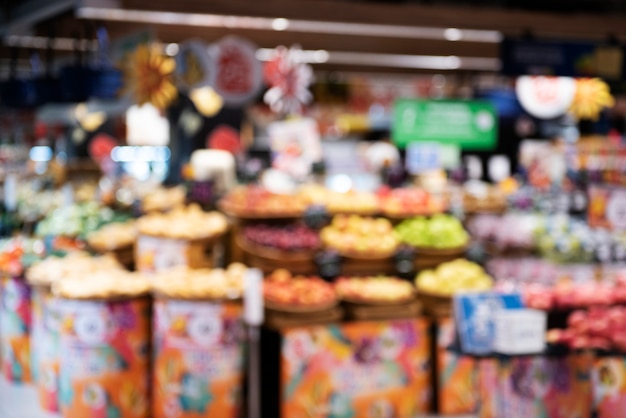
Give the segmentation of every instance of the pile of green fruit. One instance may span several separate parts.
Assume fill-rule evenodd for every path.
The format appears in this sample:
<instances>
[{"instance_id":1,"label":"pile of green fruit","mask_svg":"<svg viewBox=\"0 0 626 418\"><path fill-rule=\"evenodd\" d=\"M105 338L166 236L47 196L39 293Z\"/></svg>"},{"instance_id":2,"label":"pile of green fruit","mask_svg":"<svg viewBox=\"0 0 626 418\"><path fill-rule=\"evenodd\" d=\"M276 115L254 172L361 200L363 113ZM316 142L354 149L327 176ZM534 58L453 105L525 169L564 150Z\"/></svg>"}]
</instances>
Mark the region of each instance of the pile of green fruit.
<instances>
[{"instance_id":1,"label":"pile of green fruit","mask_svg":"<svg viewBox=\"0 0 626 418\"><path fill-rule=\"evenodd\" d=\"M464 259L457 259L457 260L439 265L435 270L425 270L418 274L415 282L419 292L420 291L447 296L451 296L457 293L465 291L485 291L491 289L493 285L493 281L492 277L488 275L482 267L474 263Z\"/></svg>"},{"instance_id":2,"label":"pile of green fruit","mask_svg":"<svg viewBox=\"0 0 626 418\"><path fill-rule=\"evenodd\" d=\"M443 249L464 247L469 242L469 236L460 221L456 218L452 216L444 214L438 214L429 218L425 217L417 217L406 220L396 226L395 230L401 241L415 247L423 247Z\"/></svg>"},{"instance_id":3,"label":"pile of green fruit","mask_svg":"<svg viewBox=\"0 0 626 418\"><path fill-rule=\"evenodd\" d=\"M60 207L52 211L37 225L36 232L37 236L54 236L85 237L90 233L109 223L120 221L129 217L125 215L118 215L111 208L101 207L95 202L83 203Z\"/></svg>"}]
</instances>

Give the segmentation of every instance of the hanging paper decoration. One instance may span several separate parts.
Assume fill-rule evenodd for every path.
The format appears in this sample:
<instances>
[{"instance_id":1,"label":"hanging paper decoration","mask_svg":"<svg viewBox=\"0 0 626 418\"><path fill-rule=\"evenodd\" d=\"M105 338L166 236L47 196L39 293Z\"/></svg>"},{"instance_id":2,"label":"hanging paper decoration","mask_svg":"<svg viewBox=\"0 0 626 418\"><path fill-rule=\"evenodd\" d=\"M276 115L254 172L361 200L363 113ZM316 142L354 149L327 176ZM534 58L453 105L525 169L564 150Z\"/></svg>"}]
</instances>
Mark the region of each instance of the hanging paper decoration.
<instances>
[{"instance_id":1,"label":"hanging paper decoration","mask_svg":"<svg viewBox=\"0 0 626 418\"><path fill-rule=\"evenodd\" d=\"M210 74L211 80L210 84L218 95L222 97L226 104L234 106L242 105L254 98L262 86L262 67L256 56L256 47L248 41L234 36L228 36L212 45L209 50L211 60L215 62L215 70Z\"/></svg>"},{"instance_id":2,"label":"hanging paper decoration","mask_svg":"<svg viewBox=\"0 0 626 418\"><path fill-rule=\"evenodd\" d=\"M285 114L301 114L304 106L312 100L312 95L308 88L314 79L311 67L301 61L302 51L298 48L293 48L289 49L281 46L275 49L274 56L271 60L266 63L264 69L264 77L265 81L270 87L264 96L264 100L274 112Z\"/></svg>"},{"instance_id":3,"label":"hanging paper decoration","mask_svg":"<svg viewBox=\"0 0 626 418\"><path fill-rule=\"evenodd\" d=\"M190 92L189 97L199 113L206 117L213 117L222 109L224 100L220 95L216 93L214 89L209 86L204 86L193 90Z\"/></svg>"},{"instance_id":4,"label":"hanging paper decoration","mask_svg":"<svg viewBox=\"0 0 626 418\"><path fill-rule=\"evenodd\" d=\"M177 96L178 92L173 82L174 78L173 75L176 64L174 59L163 54L161 48L156 45L144 45L139 45L128 61L126 75L126 89L140 106L149 102L157 108L162 110L168 107Z\"/></svg>"},{"instance_id":5,"label":"hanging paper decoration","mask_svg":"<svg viewBox=\"0 0 626 418\"><path fill-rule=\"evenodd\" d=\"M534 117L541 119L550 119L558 117L566 113L568 109L571 105L575 94L576 84L575 78L567 77L529 76L522 76L517 79L516 86L516 91L517 97L524 110Z\"/></svg>"},{"instance_id":6,"label":"hanging paper decoration","mask_svg":"<svg viewBox=\"0 0 626 418\"><path fill-rule=\"evenodd\" d=\"M227 151L237 155L241 150L241 145L239 132L227 125L219 125L210 135L207 139L207 148Z\"/></svg>"},{"instance_id":7,"label":"hanging paper decoration","mask_svg":"<svg viewBox=\"0 0 626 418\"><path fill-rule=\"evenodd\" d=\"M584 78L576 80L576 89L573 101L570 108L570 112L575 115L578 119L583 119L598 120L601 113L604 108L612 107L616 102L610 92L610 88L605 82L598 78Z\"/></svg>"},{"instance_id":8,"label":"hanging paper decoration","mask_svg":"<svg viewBox=\"0 0 626 418\"><path fill-rule=\"evenodd\" d=\"M180 44L178 52L175 58L176 63L175 76L177 85L184 91L188 91L210 85L211 80L210 74L215 71L215 64L209 52L209 46L205 42L197 40L189 40Z\"/></svg>"}]
</instances>

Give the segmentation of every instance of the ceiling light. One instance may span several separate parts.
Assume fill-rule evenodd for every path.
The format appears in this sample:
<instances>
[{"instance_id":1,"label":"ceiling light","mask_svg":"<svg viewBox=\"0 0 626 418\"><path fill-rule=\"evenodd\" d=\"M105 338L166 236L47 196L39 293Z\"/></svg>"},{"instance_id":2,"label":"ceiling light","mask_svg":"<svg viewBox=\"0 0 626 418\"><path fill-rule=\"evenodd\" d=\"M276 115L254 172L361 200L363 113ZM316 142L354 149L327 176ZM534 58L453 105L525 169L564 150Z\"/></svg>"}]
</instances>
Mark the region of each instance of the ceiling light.
<instances>
[{"instance_id":1,"label":"ceiling light","mask_svg":"<svg viewBox=\"0 0 626 418\"><path fill-rule=\"evenodd\" d=\"M454 28L449 28L444 31L444 36L447 40L452 41L458 41L463 39L463 33L460 29Z\"/></svg>"},{"instance_id":2,"label":"ceiling light","mask_svg":"<svg viewBox=\"0 0 626 418\"><path fill-rule=\"evenodd\" d=\"M444 40L491 43L499 43L503 37L499 31L485 30L446 28L343 22L337 22L257 17L193 13L171 12L95 7L79 7L76 11L76 15L80 18L157 24L202 27L224 27L238 29L291 31L296 32L395 38Z\"/></svg>"},{"instance_id":3,"label":"ceiling light","mask_svg":"<svg viewBox=\"0 0 626 418\"><path fill-rule=\"evenodd\" d=\"M277 31L282 31L286 30L289 26L289 20L284 18L277 18L273 20L272 24L272 28Z\"/></svg>"},{"instance_id":4,"label":"ceiling light","mask_svg":"<svg viewBox=\"0 0 626 418\"><path fill-rule=\"evenodd\" d=\"M334 64L357 65L379 67L445 70L463 69L468 70L491 71L499 71L501 63L499 59L495 58L469 57L447 56L411 55L352 52L317 50L301 50L298 59L302 62L312 64L328 63ZM270 48L261 48L256 51L256 57L261 61L269 61L274 58L275 50Z\"/></svg>"},{"instance_id":5,"label":"ceiling light","mask_svg":"<svg viewBox=\"0 0 626 418\"><path fill-rule=\"evenodd\" d=\"M176 43L170 43L166 45L165 49L165 53L169 56L174 56L178 54L179 50L179 45Z\"/></svg>"}]
</instances>

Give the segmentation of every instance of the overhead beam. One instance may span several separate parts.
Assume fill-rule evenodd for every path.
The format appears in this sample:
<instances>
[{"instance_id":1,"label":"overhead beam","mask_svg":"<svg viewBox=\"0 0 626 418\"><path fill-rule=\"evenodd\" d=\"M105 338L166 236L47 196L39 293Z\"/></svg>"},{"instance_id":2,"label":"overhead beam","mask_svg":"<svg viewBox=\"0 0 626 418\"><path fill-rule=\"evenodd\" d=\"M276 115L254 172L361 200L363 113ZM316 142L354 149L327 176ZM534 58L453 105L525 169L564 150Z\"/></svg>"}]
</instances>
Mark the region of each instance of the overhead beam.
<instances>
[{"instance_id":1,"label":"overhead beam","mask_svg":"<svg viewBox=\"0 0 626 418\"><path fill-rule=\"evenodd\" d=\"M21 34L28 30L38 23L57 16L71 9L75 6L76 0L27 0L19 3L11 12L8 20L4 25L0 26L0 35L4 36L8 34L19 33Z\"/></svg>"},{"instance_id":2,"label":"overhead beam","mask_svg":"<svg viewBox=\"0 0 626 418\"><path fill-rule=\"evenodd\" d=\"M538 36L592 39L601 39L612 33L626 41L626 28L624 17L619 15L581 14L569 14L497 9L484 7L436 6L409 4L399 4L321 0L265 0L261 1L239 0L120 0L124 9L152 10L172 12L203 13L261 17L315 20L338 22L350 22L418 26L433 26L447 28L470 28L501 31L506 34L520 35L527 30L531 30Z\"/></svg>"}]
</instances>

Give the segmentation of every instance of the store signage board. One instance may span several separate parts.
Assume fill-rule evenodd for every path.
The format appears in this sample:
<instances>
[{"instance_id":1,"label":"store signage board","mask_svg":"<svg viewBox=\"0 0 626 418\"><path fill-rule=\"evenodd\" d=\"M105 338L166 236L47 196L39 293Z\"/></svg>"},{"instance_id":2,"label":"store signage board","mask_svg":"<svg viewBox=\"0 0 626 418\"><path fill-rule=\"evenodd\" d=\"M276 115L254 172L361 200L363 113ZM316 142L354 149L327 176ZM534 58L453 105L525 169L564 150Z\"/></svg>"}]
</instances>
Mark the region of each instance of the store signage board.
<instances>
[{"instance_id":1,"label":"store signage board","mask_svg":"<svg viewBox=\"0 0 626 418\"><path fill-rule=\"evenodd\" d=\"M595 76L613 80L625 79L624 50L621 46L611 46L604 44L597 44L590 42L569 42L554 40L536 40L507 38L502 41L500 54L502 65L501 72L508 75L551 75L573 77L586 77Z\"/></svg>"},{"instance_id":2,"label":"store signage board","mask_svg":"<svg viewBox=\"0 0 626 418\"><path fill-rule=\"evenodd\" d=\"M399 146L404 148L411 142L432 142L443 144L455 145L466 150L489 150L494 148L497 142L497 119L494 107L489 103L481 101L401 99L395 103L393 112L392 135L394 142Z\"/></svg>"}]
</instances>

